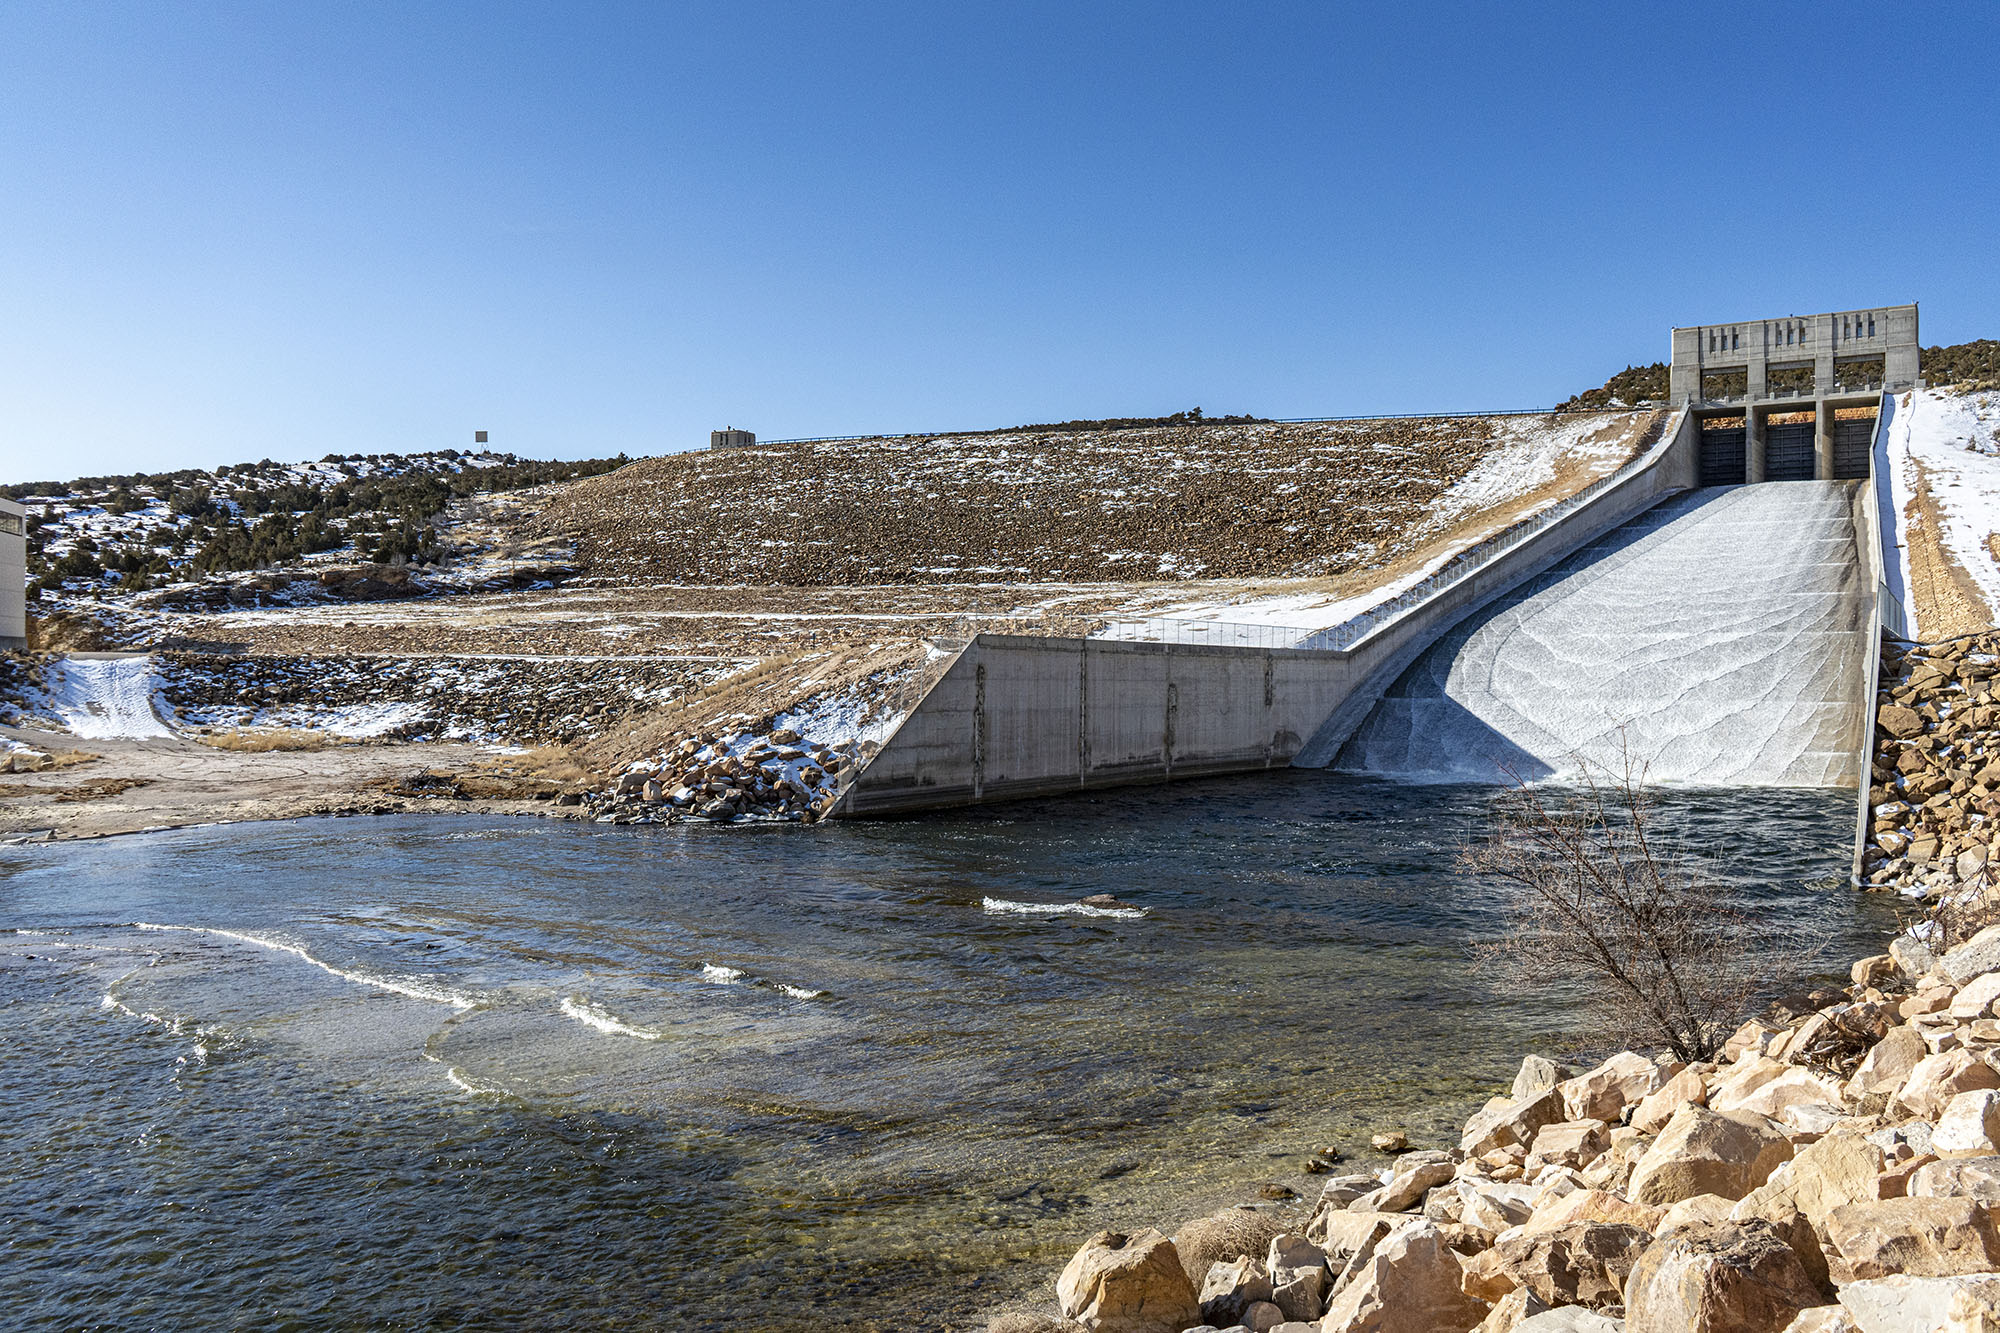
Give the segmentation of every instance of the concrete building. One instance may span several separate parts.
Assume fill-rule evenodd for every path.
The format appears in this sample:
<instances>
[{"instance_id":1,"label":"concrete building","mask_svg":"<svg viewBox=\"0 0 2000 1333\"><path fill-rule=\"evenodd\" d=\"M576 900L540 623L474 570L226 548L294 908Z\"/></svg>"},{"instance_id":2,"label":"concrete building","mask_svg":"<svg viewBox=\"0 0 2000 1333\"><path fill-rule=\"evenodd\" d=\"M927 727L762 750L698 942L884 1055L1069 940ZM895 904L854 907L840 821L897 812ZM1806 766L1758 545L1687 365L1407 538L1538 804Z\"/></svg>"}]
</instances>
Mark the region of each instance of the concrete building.
<instances>
[{"instance_id":1,"label":"concrete building","mask_svg":"<svg viewBox=\"0 0 2000 1333\"><path fill-rule=\"evenodd\" d=\"M1883 394L1920 385L1918 306L1907 305L1673 329L1671 337L1670 405L1689 408L1702 424L1702 486L1773 480L1856 479L1867 476L1866 450L1873 433L1873 410Z\"/></svg>"},{"instance_id":2,"label":"concrete building","mask_svg":"<svg viewBox=\"0 0 2000 1333\"><path fill-rule=\"evenodd\" d=\"M755 446L757 437L752 432L730 428L711 432L710 449L737 448Z\"/></svg>"},{"instance_id":3,"label":"concrete building","mask_svg":"<svg viewBox=\"0 0 2000 1333\"><path fill-rule=\"evenodd\" d=\"M26 508L12 500L0 499L0 648L25 648L26 642Z\"/></svg>"}]
</instances>

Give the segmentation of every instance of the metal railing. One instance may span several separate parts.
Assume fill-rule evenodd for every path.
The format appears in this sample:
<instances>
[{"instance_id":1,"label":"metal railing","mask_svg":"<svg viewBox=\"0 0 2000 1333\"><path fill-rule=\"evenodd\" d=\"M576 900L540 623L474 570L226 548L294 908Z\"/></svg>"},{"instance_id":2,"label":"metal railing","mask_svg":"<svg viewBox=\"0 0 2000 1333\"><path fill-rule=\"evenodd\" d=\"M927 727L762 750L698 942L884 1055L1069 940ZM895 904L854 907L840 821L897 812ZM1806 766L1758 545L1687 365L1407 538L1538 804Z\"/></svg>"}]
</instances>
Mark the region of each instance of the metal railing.
<instances>
[{"instance_id":1,"label":"metal railing","mask_svg":"<svg viewBox=\"0 0 2000 1333\"><path fill-rule=\"evenodd\" d=\"M1118 618L1107 619L1090 633L1090 638L1113 641L1218 646L1244 648L1292 648L1316 632L1313 628L1255 623L1238 623L1170 617Z\"/></svg>"}]
</instances>

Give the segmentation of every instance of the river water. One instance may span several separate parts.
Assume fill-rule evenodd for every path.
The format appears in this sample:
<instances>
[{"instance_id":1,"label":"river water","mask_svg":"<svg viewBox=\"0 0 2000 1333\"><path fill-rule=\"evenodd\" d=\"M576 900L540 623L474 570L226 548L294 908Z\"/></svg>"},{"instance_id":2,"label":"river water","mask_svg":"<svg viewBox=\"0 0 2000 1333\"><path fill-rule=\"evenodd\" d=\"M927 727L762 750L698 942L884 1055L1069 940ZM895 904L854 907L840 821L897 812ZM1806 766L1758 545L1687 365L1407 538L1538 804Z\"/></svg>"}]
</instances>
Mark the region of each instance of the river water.
<instances>
[{"instance_id":1,"label":"river water","mask_svg":"<svg viewBox=\"0 0 2000 1333\"><path fill-rule=\"evenodd\" d=\"M993 1305L1036 1291L1093 1228L1175 1222L1295 1175L1304 1153L1396 1127L1437 1143L1533 1049L1552 1050L1579 1028L1570 995L1502 1001L1464 959L1465 941L1497 930L1491 894L1453 873L1455 850L1484 829L1492 793L1293 771L890 822L820 827L625 829L528 820L408 817L205 828L61 846L0 848L0 1106L0 1293L10 1328L399 1328L968 1329ZM1880 946L1887 907L1843 888L1851 793L1668 792L1662 820L1726 869L1756 908L1807 921L1837 961ZM1090 915L1062 908L1101 891L1141 905L1144 914Z\"/></svg>"}]
</instances>

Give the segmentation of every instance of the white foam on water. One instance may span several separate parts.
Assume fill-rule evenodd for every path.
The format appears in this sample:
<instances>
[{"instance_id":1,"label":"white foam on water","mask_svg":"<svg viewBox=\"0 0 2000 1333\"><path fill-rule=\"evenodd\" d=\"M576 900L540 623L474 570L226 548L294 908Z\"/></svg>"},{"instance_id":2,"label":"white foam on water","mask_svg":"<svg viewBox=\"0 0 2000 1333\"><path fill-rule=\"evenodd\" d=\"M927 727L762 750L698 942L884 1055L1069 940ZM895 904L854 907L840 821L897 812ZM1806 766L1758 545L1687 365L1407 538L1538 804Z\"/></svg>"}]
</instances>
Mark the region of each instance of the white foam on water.
<instances>
[{"instance_id":1,"label":"white foam on water","mask_svg":"<svg viewBox=\"0 0 2000 1333\"><path fill-rule=\"evenodd\" d=\"M313 956L302 947L241 932L194 926L138 922L134 925L140 930L167 932L174 931L209 935L291 955L335 977L357 984L427 1002L446 1004L460 1011L472 1010L479 1002L455 991L408 979L381 976L371 973L338 968Z\"/></svg>"},{"instance_id":2,"label":"white foam on water","mask_svg":"<svg viewBox=\"0 0 2000 1333\"><path fill-rule=\"evenodd\" d=\"M704 964L702 968L702 979L718 984L733 985L745 975L740 969L712 964Z\"/></svg>"},{"instance_id":3,"label":"white foam on water","mask_svg":"<svg viewBox=\"0 0 2000 1333\"><path fill-rule=\"evenodd\" d=\"M822 997L827 993L822 990L810 989L783 983L773 983L775 989L794 999L807 1000Z\"/></svg>"},{"instance_id":4,"label":"white foam on water","mask_svg":"<svg viewBox=\"0 0 2000 1333\"><path fill-rule=\"evenodd\" d=\"M1118 919L1140 919L1146 915L1145 909L1124 907L1114 908L1101 907L1078 902L1058 903L1033 903L983 897L982 910L985 914L1006 915L1072 915Z\"/></svg>"},{"instance_id":5,"label":"white foam on water","mask_svg":"<svg viewBox=\"0 0 2000 1333\"><path fill-rule=\"evenodd\" d=\"M446 1073L448 1081L468 1094L483 1096L506 1096L506 1090L481 1084L464 1075L458 1067L446 1065Z\"/></svg>"},{"instance_id":6,"label":"white foam on water","mask_svg":"<svg viewBox=\"0 0 2000 1333\"><path fill-rule=\"evenodd\" d=\"M660 1040L664 1033L624 1022L597 1001L567 995L560 1003L559 1008L564 1015L608 1035L622 1035L648 1041Z\"/></svg>"}]
</instances>

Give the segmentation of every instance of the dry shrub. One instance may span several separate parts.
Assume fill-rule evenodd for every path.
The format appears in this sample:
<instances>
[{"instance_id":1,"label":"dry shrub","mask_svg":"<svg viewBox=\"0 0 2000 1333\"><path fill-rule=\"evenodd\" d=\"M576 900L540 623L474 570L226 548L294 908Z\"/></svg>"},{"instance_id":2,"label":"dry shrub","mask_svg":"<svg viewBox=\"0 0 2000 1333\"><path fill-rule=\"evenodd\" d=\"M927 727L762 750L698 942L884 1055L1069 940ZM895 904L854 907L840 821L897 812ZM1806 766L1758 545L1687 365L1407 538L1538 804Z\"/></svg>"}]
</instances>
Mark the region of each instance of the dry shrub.
<instances>
[{"instance_id":1,"label":"dry shrub","mask_svg":"<svg viewBox=\"0 0 2000 1333\"><path fill-rule=\"evenodd\" d=\"M49 751L51 762L50 767L56 769L66 768L88 763L101 759L102 756L96 753L78 750Z\"/></svg>"},{"instance_id":2,"label":"dry shrub","mask_svg":"<svg viewBox=\"0 0 2000 1333\"><path fill-rule=\"evenodd\" d=\"M1274 1238L1290 1229L1283 1221L1269 1213L1245 1208L1228 1208L1209 1216L1191 1220L1183 1224L1172 1238L1184 1269L1198 1289L1213 1262L1231 1262L1243 1254L1263 1258Z\"/></svg>"},{"instance_id":3,"label":"dry shrub","mask_svg":"<svg viewBox=\"0 0 2000 1333\"><path fill-rule=\"evenodd\" d=\"M1787 933L1738 909L1727 890L1659 841L1652 827L1652 802L1629 757L1620 776L1586 768L1576 788L1537 790L1521 782L1500 799L1492 839L1461 854L1461 868L1510 886L1511 933L1473 948L1509 985L1528 990L1568 981L1584 987L1594 1038L1616 1045L1663 1045L1682 1061L1706 1060L1720 1048L1755 994L1796 964Z\"/></svg>"},{"instance_id":4,"label":"dry shrub","mask_svg":"<svg viewBox=\"0 0 2000 1333\"><path fill-rule=\"evenodd\" d=\"M251 753L306 751L318 751L343 742L341 738L317 731L289 729L253 730L233 729L229 731L195 736L200 743L222 750Z\"/></svg>"},{"instance_id":5,"label":"dry shrub","mask_svg":"<svg viewBox=\"0 0 2000 1333\"><path fill-rule=\"evenodd\" d=\"M519 755L511 755L492 761L487 767L493 774L501 776L537 779L554 783L593 784L598 778L596 772L583 762L578 748L567 743L537 747Z\"/></svg>"}]
</instances>

